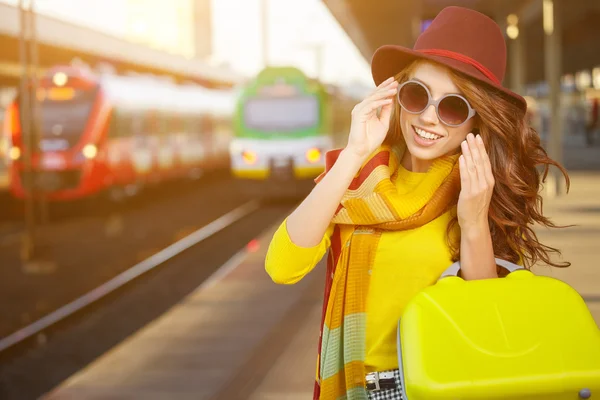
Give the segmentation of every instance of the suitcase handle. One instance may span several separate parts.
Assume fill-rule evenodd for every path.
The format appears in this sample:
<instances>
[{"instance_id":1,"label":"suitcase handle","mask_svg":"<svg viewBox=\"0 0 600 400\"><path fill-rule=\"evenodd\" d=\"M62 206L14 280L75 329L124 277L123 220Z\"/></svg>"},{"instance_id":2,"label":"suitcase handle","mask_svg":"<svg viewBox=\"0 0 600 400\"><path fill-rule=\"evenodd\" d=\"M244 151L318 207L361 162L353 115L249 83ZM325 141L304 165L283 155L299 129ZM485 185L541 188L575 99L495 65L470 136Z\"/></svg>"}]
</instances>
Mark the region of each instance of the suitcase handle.
<instances>
[{"instance_id":1,"label":"suitcase handle","mask_svg":"<svg viewBox=\"0 0 600 400\"><path fill-rule=\"evenodd\" d=\"M517 270L526 269L523 267L508 261L498 258L494 258L497 265L502 267L509 271L509 272L513 272ZM457 261L445 270L438 280L446 277L453 276L457 276L460 269L460 261Z\"/></svg>"}]
</instances>

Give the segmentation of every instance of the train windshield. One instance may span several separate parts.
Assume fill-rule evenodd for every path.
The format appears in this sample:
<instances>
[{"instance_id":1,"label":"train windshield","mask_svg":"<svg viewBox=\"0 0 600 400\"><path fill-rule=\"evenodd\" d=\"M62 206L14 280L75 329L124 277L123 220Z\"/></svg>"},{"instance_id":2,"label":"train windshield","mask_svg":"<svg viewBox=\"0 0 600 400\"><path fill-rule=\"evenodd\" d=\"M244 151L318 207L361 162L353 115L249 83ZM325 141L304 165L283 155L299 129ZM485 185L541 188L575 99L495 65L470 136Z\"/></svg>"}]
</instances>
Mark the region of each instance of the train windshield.
<instances>
[{"instance_id":1,"label":"train windshield","mask_svg":"<svg viewBox=\"0 0 600 400\"><path fill-rule=\"evenodd\" d=\"M77 89L69 87L52 87L39 89L38 93L41 134L41 138L71 139L80 137L83 133L93 106L97 91L96 89Z\"/></svg>"},{"instance_id":2,"label":"train windshield","mask_svg":"<svg viewBox=\"0 0 600 400\"><path fill-rule=\"evenodd\" d=\"M264 131L289 131L310 128L316 126L319 120L319 106L318 99L314 96L296 96L292 97L256 97L247 100L244 107L244 122L249 129Z\"/></svg>"},{"instance_id":3,"label":"train windshield","mask_svg":"<svg viewBox=\"0 0 600 400\"><path fill-rule=\"evenodd\" d=\"M68 87L40 87L37 92L39 124L40 129L39 133L40 145L40 150L64 150L75 145L83 134L97 94L97 88L83 89ZM24 126L22 118L25 114L19 108L20 127ZM16 99L16 104L20 105L20 95Z\"/></svg>"}]
</instances>

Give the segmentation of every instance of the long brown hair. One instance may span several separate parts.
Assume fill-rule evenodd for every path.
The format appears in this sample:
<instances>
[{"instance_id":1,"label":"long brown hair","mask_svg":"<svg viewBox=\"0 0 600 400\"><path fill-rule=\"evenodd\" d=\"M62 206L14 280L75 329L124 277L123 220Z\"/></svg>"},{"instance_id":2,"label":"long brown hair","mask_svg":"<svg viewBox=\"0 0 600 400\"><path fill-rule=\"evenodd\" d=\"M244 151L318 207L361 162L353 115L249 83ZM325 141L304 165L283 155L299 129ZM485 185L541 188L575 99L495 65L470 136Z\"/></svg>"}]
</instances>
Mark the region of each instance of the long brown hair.
<instances>
[{"instance_id":1,"label":"long brown hair","mask_svg":"<svg viewBox=\"0 0 600 400\"><path fill-rule=\"evenodd\" d=\"M543 215L543 201L540 191L541 184L545 182L551 165L559 169L565 178L568 191L570 183L568 174L564 167L550 158L542 146L539 135L527 122L523 111L499 92L451 70L447 69L455 84L469 101L473 108L477 110L475 125L485 144L490 160L495 181L488 217L494 252L495 256L515 263L521 260L528 269L540 261L555 267L570 267L570 262L557 263L550 259L551 253L561 254L558 249L542 244L532 228L533 224L554 228L562 228ZM395 102L394 109L386 142L390 144L404 141L400 123L400 106ZM448 225L448 240L454 261L460 260L460 242L451 240L451 233L458 227L458 220L455 216ZM408 80L411 72L419 65L428 61L417 60L397 75L396 79L401 83Z\"/></svg>"}]
</instances>

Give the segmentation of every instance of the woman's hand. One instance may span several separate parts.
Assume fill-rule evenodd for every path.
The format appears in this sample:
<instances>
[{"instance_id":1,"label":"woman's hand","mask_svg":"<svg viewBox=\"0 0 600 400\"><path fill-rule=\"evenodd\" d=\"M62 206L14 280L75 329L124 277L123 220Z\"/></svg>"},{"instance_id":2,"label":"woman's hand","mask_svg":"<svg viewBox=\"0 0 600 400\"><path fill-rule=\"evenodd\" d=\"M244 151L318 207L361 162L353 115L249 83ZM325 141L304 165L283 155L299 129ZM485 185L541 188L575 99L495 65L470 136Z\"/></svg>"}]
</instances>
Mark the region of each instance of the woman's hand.
<instances>
[{"instance_id":1,"label":"woman's hand","mask_svg":"<svg viewBox=\"0 0 600 400\"><path fill-rule=\"evenodd\" d=\"M468 234L472 233L476 235L486 232L489 236L488 213L495 182L492 172L490 161L483 142L480 135L475 136L469 132L465 141L461 142L462 154L459 159L461 183L461 189L458 201L457 211L458 221L463 234Z\"/></svg>"},{"instance_id":2,"label":"woman's hand","mask_svg":"<svg viewBox=\"0 0 600 400\"><path fill-rule=\"evenodd\" d=\"M390 123L391 114L393 107L394 98L399 83L392 77L379 85L374 92L353 108L352 115L352 119L350 132L348 142L346 149L352 154L362 159L366 159L371 153L381 145L387 134ZM377 115L377 108L382 107L380 115Z\"/></svg>"}]
</instances>

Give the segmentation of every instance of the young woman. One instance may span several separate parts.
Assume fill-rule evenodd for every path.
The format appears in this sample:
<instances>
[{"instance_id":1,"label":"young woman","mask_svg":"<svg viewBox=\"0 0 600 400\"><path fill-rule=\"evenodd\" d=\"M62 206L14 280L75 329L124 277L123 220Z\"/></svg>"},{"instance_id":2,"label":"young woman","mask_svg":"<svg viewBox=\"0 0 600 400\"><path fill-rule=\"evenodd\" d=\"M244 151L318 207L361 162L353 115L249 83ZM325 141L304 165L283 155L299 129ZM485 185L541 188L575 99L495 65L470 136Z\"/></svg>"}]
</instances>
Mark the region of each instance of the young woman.
<instances>
[{"instance_id":1,"label":"young woman","mask_svg":"<svg viewBox=\"0 0 600 400\"><path fill-rule=\"evenodd\" d=\"M549 255L557 250L541 244L532 229L532 224L555 227L542 213L542 202L538 192L550 165L560 168L568 182L566 171L547 156L536 133L525 121L526 104L523 98L502 86L506 62L506 47L500 28L488 17L469 9L449 6L440 13L411 49L390 45L379 48L372 59L372 71L377 89L353 109L351 130L346 148L328 154L326 172L318 178L316 187L276 231L266 256L266 270L276 283L294 284L311 271L329 248L327 280L315 399L399 399L399 377L396 347L396 326L406 304L417 292L434 283L452 262L461 260L461 277L465 279L497 278L501 273L493 259L497 257L529 267L539 261L555 266L568 266L551 262ZM544 166L543 175L536 166Z\"/></svg>"}]
</instances>

